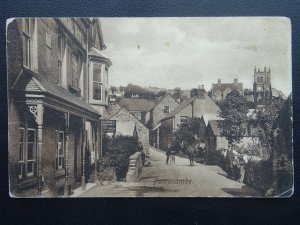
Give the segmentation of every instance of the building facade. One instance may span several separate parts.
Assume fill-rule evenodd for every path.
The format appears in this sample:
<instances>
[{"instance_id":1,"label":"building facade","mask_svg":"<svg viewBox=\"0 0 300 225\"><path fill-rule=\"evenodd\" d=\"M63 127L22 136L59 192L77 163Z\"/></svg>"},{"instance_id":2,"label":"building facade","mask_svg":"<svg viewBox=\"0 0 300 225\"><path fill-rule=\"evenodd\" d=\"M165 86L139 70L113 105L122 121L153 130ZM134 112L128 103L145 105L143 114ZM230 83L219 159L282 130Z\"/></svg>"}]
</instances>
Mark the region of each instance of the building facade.
<instances>
[{"instance_id":1,"label":"building facade","mask_svg":"<svg viewBox=\"0 0 300 225\"><path fill-rule=\"evenodd\" d=\"M161 98L151 110L150 113L151 119L150 117L151 123L151 129L150 142L154 147L159 148L159 131L160 123L161 119L165 117L175 109L179 104L173 97L171 94L167 94Z\"/></svg>"},{"instance_id":2,"label":"building facade","mask_svg":"<svg viewBox=\"0 0 300 225\"><path fill-rule=\"evenodd\" d=\"M107 70L111 64L110 60L100 52L105 48L99 19L83 18L25 18L12 20L7 27L7 54L8 84L9 154L10 196L38 196L47 195L54 196L71 194L72 189L80 186L84 189L89 177L86 169L92 164L92 155L94 160L100 156L100 140L99 136L100 118L107 104L106 94L108 78Z\"/></svg>"},{"instance_id":3,"label":"building facade","mask_svg":"<svg viewBox=\"0 0 300 225\"><path fill-rule=\"evenodd\" d=\"M202 116L207 125L208 120L214 119L218 119L218 114L219 108L216 104L207 94L204 89L200 89L197 93L197 95L183 102L179 105L168 115L161 120L161 124L159 128L159 146L164 149L172 142L173 134L180 126L182 123L186 123L189 118L201 118Z\"/></svg>"},{"instance_id":4,"label":"building facade","mask_svg":"<svg viewBox=\"0 0 300 225\"><path fill-rule=\"evenodd\" d=\"M220 78L219 80L218 78L218 83L213 83L212 86L212 99L215 101L220 101L223 99L225 99L226 95L230 93L231 91L236 90L237 90L242 96L244 92L243 89L243 84L238 82L238 79L234 79L233 83L222 83Z\"/></svg>"}]
</instances>

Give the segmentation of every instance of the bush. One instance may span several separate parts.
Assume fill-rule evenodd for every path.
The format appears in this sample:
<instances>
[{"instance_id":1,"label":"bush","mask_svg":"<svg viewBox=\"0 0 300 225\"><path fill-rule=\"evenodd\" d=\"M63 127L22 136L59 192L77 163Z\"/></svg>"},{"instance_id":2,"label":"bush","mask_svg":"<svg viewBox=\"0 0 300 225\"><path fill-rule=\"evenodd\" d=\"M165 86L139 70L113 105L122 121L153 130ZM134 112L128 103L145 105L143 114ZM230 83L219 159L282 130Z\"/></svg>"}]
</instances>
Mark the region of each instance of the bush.
<instances>
[{"instance_id":1,"label":"bush","mask_svg":"<svg viewBox=\"0 0 300 225\"><path fill-rule=\"evenodd\" d=\"M129 157L133 154L138 151L138 142L136 138L132 137L122 136L118 136L114 138L109 138L108 136L104 136L103 139L103 156L98 162L98 171L102 171L106 168L110 168L111 167L115 168L117 181L118 180L123 180L126 176L128 170L129 164Z\"/></svg>"}]
</instances>

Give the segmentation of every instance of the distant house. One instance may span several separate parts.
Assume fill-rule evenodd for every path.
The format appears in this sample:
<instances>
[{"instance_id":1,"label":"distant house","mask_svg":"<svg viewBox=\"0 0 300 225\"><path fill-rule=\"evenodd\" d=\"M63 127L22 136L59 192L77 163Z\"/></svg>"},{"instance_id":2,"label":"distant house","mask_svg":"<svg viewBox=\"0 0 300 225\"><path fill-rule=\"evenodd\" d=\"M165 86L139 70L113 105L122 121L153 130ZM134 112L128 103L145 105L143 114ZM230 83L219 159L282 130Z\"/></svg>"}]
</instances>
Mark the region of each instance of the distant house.
<instances>
[{"instance_id":1,"label":"distant house","mask_svg":"<svg viewBox=\"0 0 300 225\"><path fill-rule=\"evenodd\" d=\"M172 139L173 133L179 128L180 124L187 122L189 118L199 118L203 117L206 124L209 120L218 118L217 113L218 115L219 107L212 100L207 94L204 89L199 91L197 96L195 96L183 102L179 105L168 115L161 120L161 124L159 128L159 148L166 148L169 143L171 143Z\"/></svg>"},{"instance_id":2,"label":"distant house","mask_svg":"<svg viewBox=\"0 0 300 225\"><path fill-rule=\"evenodd\" d=\"M150 142L153 146L158 147L159 143L159 132L160 120L165 117L173 111L179 104L173 97L171 94L167 94L161 98L154 106L151 110L150 113L151 129Z\"/></svg>"},{"instance_id":3,"label":"distant house","mask_svg":"<svg viewBox=\"0 0 300 225\"><path fill-rule=\"evenodd\" d=\"M145 125L148 125L150 120L150 111L155 105L155 101L153 100L142 99L136 98L123 98L118 101L119 106L124 107L124 108L131 113L140 121Z\"/></svg>"},{"instance_id":4,"label":"distant house","mask_svg":"<svg viewBox=\"0 0 300 225\"><path fill-rule=\"evenodd\" d=\"M143 146L146 155L149 155L149 131L147 127L139 120L134 116L126 109L117 104L113 105L109 105L109 106L106 112L105 117L104 119L111 120L116 120L116 134L119 135L129 136L133 136L135 130L136 130L139 141Z\"/></svg>"},{"instance_id":5,"label":"distant house","mask_svg":"<svg viewBox=\"0 0 300 225\"><path fill-rule=\"evenodd\" d=\"M215 101L219 101L223 99L225 99L226 95L230 93L231 91L236 90L242 95L243 95L243 85L242 83L238 83L238 79L234 79L234 82L232 83L221 83L221 79L218 79L218 83L213 83L212 86L212 99Z\"/></svg>"},{"instance_id":6,"label":"distant house","mask_svg":"<svg viewBox=\"0 0 300 225\"><path fill-rule=\"evenodd\" d=\"M206 135L205 133L206 141L206 147L207 149L206 154L206 158L208 163L217 163L219 157L221 153L221 150L226 149L228 149L228 142L224 136L221 136L221 130L219 126L220 120L209 120L206 130ZM258 137L251 137L247 131L246 133L239 143L238 146L243 147L241 146L246 146L253 143L258 143L259 140Z\"/></svg>"}]
</instances>

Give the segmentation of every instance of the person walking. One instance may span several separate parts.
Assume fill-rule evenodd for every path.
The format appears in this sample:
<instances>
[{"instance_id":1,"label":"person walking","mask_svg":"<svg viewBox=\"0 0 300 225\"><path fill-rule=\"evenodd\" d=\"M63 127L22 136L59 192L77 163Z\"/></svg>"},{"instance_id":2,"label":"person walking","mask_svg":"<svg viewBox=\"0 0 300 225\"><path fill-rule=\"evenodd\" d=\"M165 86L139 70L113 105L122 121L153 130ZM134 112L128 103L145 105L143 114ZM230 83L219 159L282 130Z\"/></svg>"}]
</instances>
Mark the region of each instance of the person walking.
<instances>
[{"instance_id":1,"label":"person walking","mask_svg":"<svg viewBox=\"0 0 300 225\"><path fill-rule=\"evenodd\" d=\"M190 166L194 166L194 159L195 149L195 145L193 144L189 146L188 153L190 162Z\"/></svg>"},{"instance_id":2,"label":"person walking","mask_svg":"<svg viewBox=\"0 0 300 225\"><path fill-rule=\"evenodd\" d=\"M166 164L169 164L169 160L171 153L171 146L172 145L168 144L168 147L166 151L166 157L167 155L166 160Z\"/></svg>"}]
</instances>

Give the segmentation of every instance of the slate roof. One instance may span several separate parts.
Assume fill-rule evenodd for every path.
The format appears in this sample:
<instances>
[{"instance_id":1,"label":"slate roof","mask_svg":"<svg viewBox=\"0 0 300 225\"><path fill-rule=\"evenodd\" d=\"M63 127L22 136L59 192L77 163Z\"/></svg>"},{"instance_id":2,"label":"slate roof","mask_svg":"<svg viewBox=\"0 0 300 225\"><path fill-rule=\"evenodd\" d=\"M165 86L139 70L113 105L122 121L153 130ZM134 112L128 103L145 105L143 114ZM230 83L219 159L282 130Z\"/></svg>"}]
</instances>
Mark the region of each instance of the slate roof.
<instances>
[{"instance_id":1,"label":"slate roof","mask_svg":"<svg viewBox=\"0 0 300 225\"><path fill-rule=\"evenodd\" d=\"M144 99L132 98L123 98L119 100L118 103L121 107L123 107L129 111L150 111L155 105L155 101L151 100Z\"/></svg>"},{"instance_id":2,"label":"slate roof","mask_svg":"<svg viewBox=\"0 0 300 225\"><path fill-rule=\"evenodd\" d=\"M62 101L66 101L73 104L90 111L91 112L101 115L89 104L87 103L82 99L80 98L75 94L71 93L67 90L54 83L49 81L42 75L36 73L27 68L23 68L23 72L18 79L13 87L15 89L14 90L31 92L42 93L46 93L56 97L62 100Z\"/></svg>"},{"instance_id":3,"label":"slate roof","mask_svg":"<svg viewBox=\"0 0 300 225\"><path fill-rule=\"evenodd\" d=\"M108 63L109 66L113 65L112 64L111 60L100 51L94 47L91 47L88 54L90 55L88 56L95 57Z\"/></svg>"},{"instance_id":4,"label":"slate roof","mask_svg":"<svg viewBox=\"0 0 300 225\"><path fill-rule=\"evenodd\" d=\"M173 98L175 102L179 104L175 98L169 93L167 93L167 94L163 96L160 100L156 101L154 106L153 106L152 110L156 108L168 95L172 98Z\"/></svg>"},{"instance_id":5,"label":"slate roof","mask_svg":"<svg viewBox=\"0 0 300 225\"><path fill-rule=\"evenodd\" d=\"M174 116L185 108L194 101L197 97L198 96L195 96L191 98L186 100L179 105L170 113L165 117L161 120L163 120L174 117Z\"/></svg>"}]
</instances>

